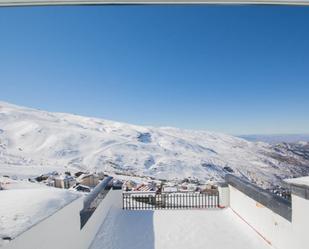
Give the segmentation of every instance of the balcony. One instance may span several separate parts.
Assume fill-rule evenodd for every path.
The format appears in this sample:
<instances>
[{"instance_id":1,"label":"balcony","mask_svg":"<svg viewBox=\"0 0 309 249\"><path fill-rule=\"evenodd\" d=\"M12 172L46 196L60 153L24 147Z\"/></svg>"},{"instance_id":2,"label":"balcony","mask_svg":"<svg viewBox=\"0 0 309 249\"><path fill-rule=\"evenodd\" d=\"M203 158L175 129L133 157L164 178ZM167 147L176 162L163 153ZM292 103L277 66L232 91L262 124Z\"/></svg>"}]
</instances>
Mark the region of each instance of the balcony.
<instances>
[{"instance_id":1,"label":"balcony","mask_svg":"<svg viewBox=\"0 0 309 249\"><path fill-rule=\"evenodd\" d=\"M156 198L155 193L149 194L147 198L135 197L131 201L129 210L121 190L109 190L106 183L99 184L100 189L96 189L97 196L93 194L85 198L79 198L10 241L6 248L16 249L27 248L48 248L100 249L161 249L165 248L174 249L195 249L202 248L223 249L227 248L236 249L265 249L269 248L284 249L307 249L309 244L307 229L309 225L309 217L307 213L309 209L309 189L308 178L296 179L287 182L292 192L292 202L282 199L232 175L227 175L226 182L218 187L219 192L197 197L193 194L181 197L173 195Z\"/></svg>"}]
</instances>

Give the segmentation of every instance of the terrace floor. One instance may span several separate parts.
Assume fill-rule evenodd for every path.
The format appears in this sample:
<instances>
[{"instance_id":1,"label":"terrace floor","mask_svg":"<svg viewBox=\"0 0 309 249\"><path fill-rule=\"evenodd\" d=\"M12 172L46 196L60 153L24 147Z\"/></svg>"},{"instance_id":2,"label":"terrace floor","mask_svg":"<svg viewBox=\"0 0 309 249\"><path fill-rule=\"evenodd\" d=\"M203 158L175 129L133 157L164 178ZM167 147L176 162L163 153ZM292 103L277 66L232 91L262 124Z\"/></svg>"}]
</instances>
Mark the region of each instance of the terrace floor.
<instances>
[{"instance_id":1,"label":"terrace floor","mask_svg":"<svg viewBox=\"0 0 309 249\"><path fill-rule=\"evenodd\" d=\"M166 210L144 211L126 211L118 209L119 210L112 210L102 225L91 246L90 249L189 249L265 249L273 248L230 209L218 210Z\"/></svg>"}]
</instances>

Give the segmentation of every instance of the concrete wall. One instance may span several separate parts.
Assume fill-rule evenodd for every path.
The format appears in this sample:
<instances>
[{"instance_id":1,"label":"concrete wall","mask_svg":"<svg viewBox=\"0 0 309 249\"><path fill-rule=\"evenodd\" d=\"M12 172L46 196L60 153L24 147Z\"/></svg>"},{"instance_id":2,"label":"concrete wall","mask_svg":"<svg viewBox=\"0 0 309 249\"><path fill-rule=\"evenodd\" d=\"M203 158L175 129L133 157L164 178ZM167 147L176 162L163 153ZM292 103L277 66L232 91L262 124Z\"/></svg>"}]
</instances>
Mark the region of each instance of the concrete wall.
<instances>
[{"instance_id":1,"label":"concrete wall","mask_svg":"<svg viewBox=\"0 0 309 249\"><path fill-rule=\"evenodd\" d=\"M108 212L112 207L121 208L121 191L111 190L102 201L96 210L90 218L84 227L80 231L80 217L79 213L83 206L83 198L79 198L66 206L51 216L42 221L11 241L6 248L11 249L55 249L87 249L90 245L97 232L105 218Z\"/></svg>"},{"instance_id":2,"label":"concrete wall","mask_svg":"<svg viewBox=\"0 0 309 249\"><path fill-rule=\"evenodd\" d=\"M296 249L291 242L290 238L292 231L292 226L290 222L284 218L270 210L270 209L257 202L235 188L229 185L230 191L230 208L236 213L244 220L264 238L268 242L276 248L281 249Z\"/></svg>"},{"instance_id":3,"label":"concrete wall","mask_svg":"<svg viewBox=\"0 0 309 249\"><path fill-rule=\"evenodd\" d=\"M219 186L218 185L219 199L219 207L222 208L228 207L230 202L229 186L226 184L227 185Z\"/></svg>"},{"instance_id":4,"label":"concrete wall","mask_svg":"<svg viewBox=\"0 0 309 249\"><path fill-rule=\"evenodd\" d=\"M256 201L229 184L230 194L230 208L242 219L247 223L262 237L276 249L308 249L309 241L309 237L307 234L309 223L309 217L308 213L309 209L309 200L293 195L292 196L292 222L286 219Z\"/></svg>"},{"instance_id":5,"label":"concrete wall","mask_svg":"<svg viewBox=\"0 0 309 249\"><path fill-rule=\"evenodd\" d=\"M308 249L309 247L309 238L308 234L309 220L309 200L303 198L296 195L292 195L292 216L293 236L295 244L296 245L292 248L299 249L304 249L304 248Z\"/></svg>"}]
</instances>

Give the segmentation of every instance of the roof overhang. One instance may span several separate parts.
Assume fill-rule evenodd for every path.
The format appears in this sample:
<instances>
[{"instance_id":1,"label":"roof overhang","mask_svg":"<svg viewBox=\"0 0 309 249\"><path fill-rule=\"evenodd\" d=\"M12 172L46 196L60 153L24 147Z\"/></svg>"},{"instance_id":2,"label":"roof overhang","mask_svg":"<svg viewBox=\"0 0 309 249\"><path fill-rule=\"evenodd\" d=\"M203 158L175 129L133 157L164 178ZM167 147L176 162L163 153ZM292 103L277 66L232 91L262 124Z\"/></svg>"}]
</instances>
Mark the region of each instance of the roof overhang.
<instances>
[{"instance_id":1,"label":"roof overhang","mask_svg":"<svg viewBox=\"0 0 309 249\"><path fill-rule=\"evenodd\" d=\"M0 6L28 6L61 5L96 5L119 4L256 4L279 5L309 5L309 0L240 0L236 1L232 0L194 0L192 1L184 0L127 0L0 0Z\"/></svg>"}]
</instances>

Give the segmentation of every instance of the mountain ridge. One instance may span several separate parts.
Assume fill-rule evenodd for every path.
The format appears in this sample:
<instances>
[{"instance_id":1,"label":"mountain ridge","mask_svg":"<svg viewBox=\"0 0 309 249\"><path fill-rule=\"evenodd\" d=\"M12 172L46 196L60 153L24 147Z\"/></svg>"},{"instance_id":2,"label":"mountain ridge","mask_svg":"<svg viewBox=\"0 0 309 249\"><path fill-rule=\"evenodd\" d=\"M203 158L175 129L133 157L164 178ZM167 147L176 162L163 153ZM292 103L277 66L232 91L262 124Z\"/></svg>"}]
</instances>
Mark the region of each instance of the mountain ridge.
<instances>
[{"instance_id":1,"label":"mountain ridge","mask_svg":"<svg viewBox=\"0 0 309 249\"><path fill-rule=\"evenodd\" d=\"M55 169L67 169L114 172L145 176L169 180L193 177L202 181L213 180L221 180L227 172L231 172L265 187L275 184L284 178L300 176L309 173L309 164L307 159L298 154L294 154L285 147L279 149L269 144L261 142L251 142L244 139L221 133L213 132L188 130L171 127L158 127L134 125L97 118L80 116L73 114L49 112L15 105L1 101L0 106L0 172L18 174L24 170L34 172Z\"/></svg>"}]
</instances>

